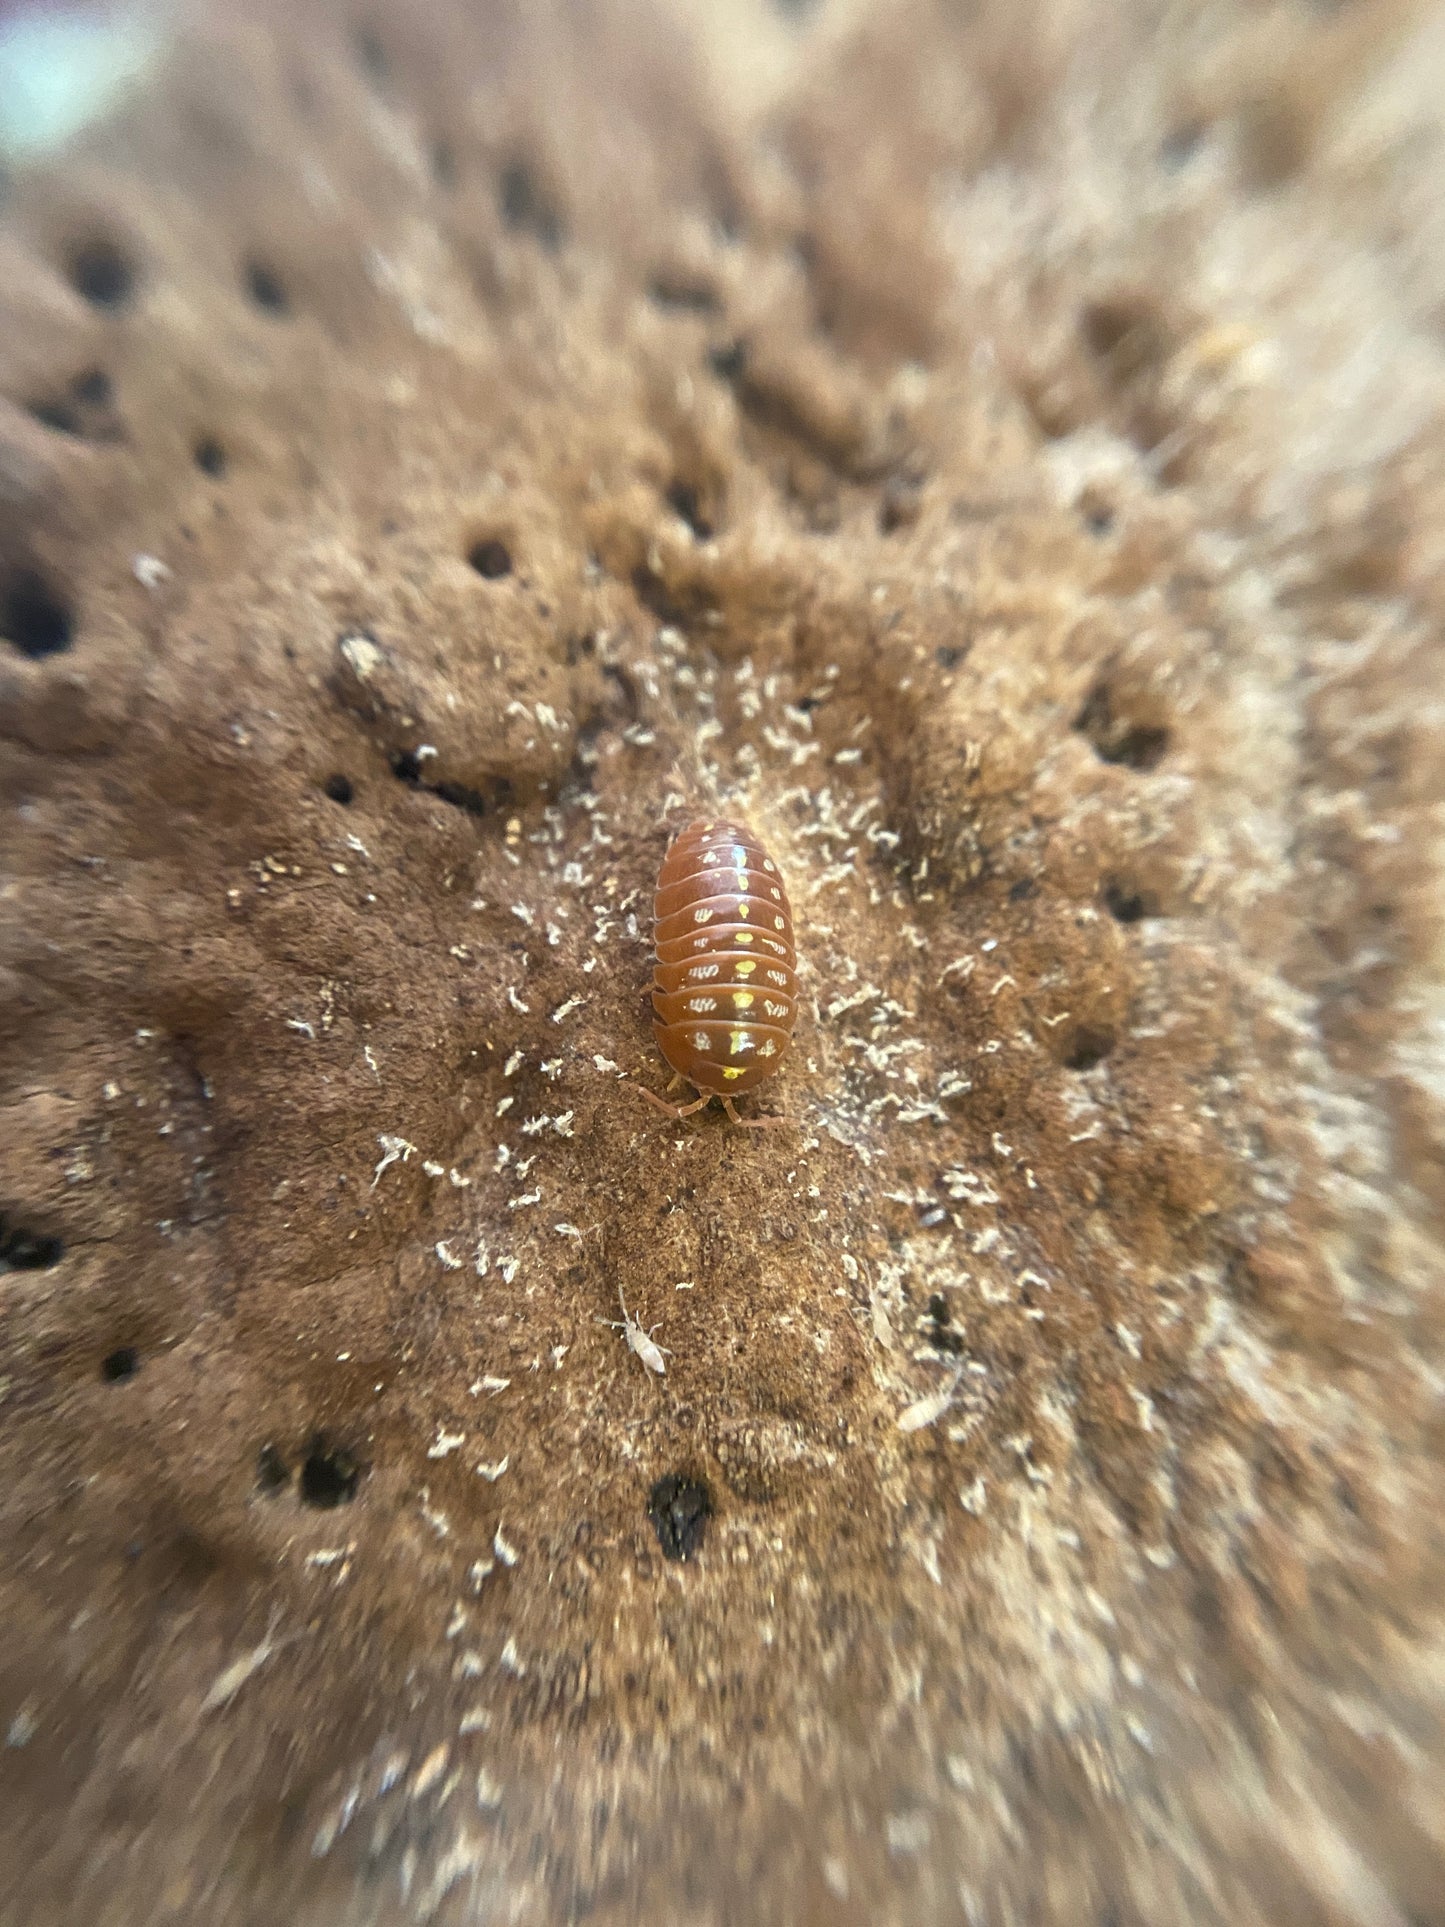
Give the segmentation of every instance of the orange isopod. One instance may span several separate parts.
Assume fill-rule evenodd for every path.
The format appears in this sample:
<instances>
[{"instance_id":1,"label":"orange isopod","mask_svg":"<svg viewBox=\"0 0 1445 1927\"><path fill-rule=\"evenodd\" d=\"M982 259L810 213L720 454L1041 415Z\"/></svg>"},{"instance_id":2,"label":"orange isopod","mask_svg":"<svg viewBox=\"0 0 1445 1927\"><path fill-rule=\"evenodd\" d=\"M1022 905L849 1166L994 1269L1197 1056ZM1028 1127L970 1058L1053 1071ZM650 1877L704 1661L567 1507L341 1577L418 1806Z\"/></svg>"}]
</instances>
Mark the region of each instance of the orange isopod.
<instances>
[{"instance_id":1,"label":"orange isopod","mask_svg":"<svg viewBox=\"0 0 1445 1927\"><path fill-rule=\"evenodd\" d=\"M654 1032L660 1051L671 1068L701 1093L696 1102L676 1107L644 1089L647 1099L676 1119L699 1111L717 1095L732 1122L756 1129L789 1122L782 1117L739 1118L731 1100L775 1074L789 1045L797 1013L796 955L790 905L778 868L752 830L731 821L717 819L694 821L674 839L663 860L656 887L653 986Z\"/></svg>"}]
</instances>

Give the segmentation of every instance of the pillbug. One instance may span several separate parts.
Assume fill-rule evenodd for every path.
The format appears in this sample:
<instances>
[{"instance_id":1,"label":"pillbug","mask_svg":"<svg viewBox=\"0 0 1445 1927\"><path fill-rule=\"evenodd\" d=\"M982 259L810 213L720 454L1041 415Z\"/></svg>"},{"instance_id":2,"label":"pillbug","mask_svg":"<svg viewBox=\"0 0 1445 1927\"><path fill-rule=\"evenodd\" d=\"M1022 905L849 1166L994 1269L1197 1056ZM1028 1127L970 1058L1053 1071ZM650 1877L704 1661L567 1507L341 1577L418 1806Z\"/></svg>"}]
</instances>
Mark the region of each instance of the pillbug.
<instances>
[{"instance_id":1,"label":"pillbug","mask_svg":"<svg viewBox=\"0 0 1445 1927\"><path fill-rule=\"evenodd\" d=\"M757 1129L789 1121L778 1116L742 1120L734 1110L732 1098L757 1086L777 1070L789 1045L797 1010L796 956L790 907L778 868L751 830L723 819L693 822L675 838L664 857L656 886L653 985L654 1035L670 1068L702 1093L696 1102L675 1107L644 1088L643 1095L674 1119L701 1110L717 1095L733 1123Z\"/></svg>"}]
</instances>

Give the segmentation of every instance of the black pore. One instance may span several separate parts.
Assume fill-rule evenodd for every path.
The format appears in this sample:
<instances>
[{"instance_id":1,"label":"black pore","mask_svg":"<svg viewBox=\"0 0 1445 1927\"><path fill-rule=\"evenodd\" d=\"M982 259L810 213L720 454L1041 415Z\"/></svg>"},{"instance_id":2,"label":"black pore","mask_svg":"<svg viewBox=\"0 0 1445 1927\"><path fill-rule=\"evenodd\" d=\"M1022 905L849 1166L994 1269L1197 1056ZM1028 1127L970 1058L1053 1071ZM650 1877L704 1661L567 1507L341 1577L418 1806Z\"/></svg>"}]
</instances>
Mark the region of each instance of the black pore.
<instances>
[{"instance_id":1,"label":"black pore","mask_svg":"<svg viewBox=\"0 0 1445 1927\"><path fill-rule=\"evenodd\" d=\"M107 1354L102 1361L100 1370L102 1379L109 1383L121 1382L134 1376L139 1366L139 1354L133 1346L122 1346Z\"/></svg>"},{"instance_id":2,"label":"black pore","mask_svg":"<svg viewBox=\"0 0 1445 1927\"><path fill-rule=\"evenodd\" d=\"M245 287L255 306L274 315L283 315L288 312L290 303L284 284L274 270L263 262L253 261L245 268Z\"/></svg>"},{"instance_id":3,"label":"black pore","mask_svg":"<svg viewBox=\"0 0 1445 1927\"><path fill-rule=\"evenodd\" d=\"M29 412L35 420L55 432L77 436L82 432L76 410L63 400L43 398L29 404Z\"/></svg>"},{"instance_id":4,"label":"black pore","mask_svg":"<svg viewBox=\"0 0 1445 1927\"><path fill-rule=\"evenodd\" d=\"M737 383L746 372L747 350L743 342L737 340L713 347L709 352L708 360L713 373L728 383Z\"/></svg>"},{"instance_id":5,"label":"black pore","mask_svg":"<svg viewBox=\"0 0 1445 1927\"><path fill-rule=\"evenodd\" d=\"M20 1226L12 1226L0 1215L0 1269L26 1270L51 1268L59 1262L64 1250L62 1240L56 1237L38 1234Z\"/></svg>"},{"instance_id":6,"label":"black pore","mask_svg":"<svg viewBox=\"0 0 1445 1927\"><path fill-rule=\"evenodd\" d=\"M488 809L487 800L481 792L470 786L456 782L443 780L430 787L431 793L450 805L478 817L485 815Z\"/></svg>"},{"instance_id":7,"label":"black pore","mask_svg":"<svg viewBox=\"0 0 1445 1927\"><path fill-rule=\"evenodd\" d=\"M1169 748L1170 736L1168 728L1150 719L1122 714L1108 684L1100 681L1092 690L1073 726L1087 737L1101 761L1143 771L1153 770Z\"/></svg>"},{"instance_id":8,"label":"black pore","mask_svg":"<svg viewBox=\"0 0 1445 1927\"><path fill-rule=\"evenodd\" d=\"M475 817L485 816L493 808L506 803L510 794L510 786L503 781L497 784L491 798L474 787L449 779L428 783L423 780L424 770L420 757L414 751L397 751L390 753L389 762L393 775L408 786L434 796L450 805ZM325 792L337 801L349 800L336 795L328 782Z\"/></svg>"},{"instance_id":9,"label":"black pore","mask_svg":"<svg viewBox=\"0 0 1445 1927\"><path fill-rule=\"evenodd\" d=\"M510 573L512 565L510 551L503 541L495 537L486 537L474 542L468 552L467 559L470 565L479 575L489 580L502 579Z\"/></svg>"},{"instance_id":10,"label":"black pore","mask_svg":"<svg viewBox=\"0 0 1445 1927\"><path fill-rule=\"evenodd\" d=\"M503 168L499 183L499 202L504 221L511 230L530 232L546 251L554 252L560 247L564 236L564 226L560 210L531 166L522 159L514 159Z\"/></svg>"},{"instance_id":11,"label":"black pore","mask_svg":"<svg viewBox=\"0 0 1445 1927\"><path fill-rule=\"evenodd\" d=\"M24 656L36 660L58 653L68 648L72 642L74 625L71 611L40 574L34 570L22 568L7 576L0 585L0 635Z\"/></svg>"},{"instance_id":12,"label":"black pore","mask_svg":"<svg viewBox=\"0 0 1445 1927\"><path fill-rule=\"evenodd\" d=\"M1116 920L1123 923L1135 923L1146 917L1158 915L1158 903L1152 894L1120 879L1112 879L1105 882L1103 896L1106 907Z\"/></svg>"},{"instance_id":13,"label":"black pore","mask_svg":"<svg viewBox=\"0 0 1445 1927\"><path fill-rule=\"evenodd\" d=\"M699 489L692 484L677 478L668 488L666 498L670 507L689 528L695 538L701 541L709 539L714 533L713 524L703 508Z\"/></svg>"},{"instance_id":14,"label":"black pore","mask_svg":"<svg viewBox=\"0 0 1445 1927\"><path fill-rule=\"evenodd\" d=\"M713 1509L707 1487L698 1480L671 1473L658 1480L649 1493L648 1512L664 1556L673 1561L685 1560L701 1547L707 1519Z\"/></svg>"},{"instance_id":15,"label":"black pore","mask_svg":"<svg viewBox=\"0 0 1445 1927\"><path fill-rule=\"evenodd\" d=\"M1085 1024L1074 1032L1063 1060L1067 1069L1082 1073L1093 1069L1106 1058L1115 1047L1116 1039L1113 1033L1102 1027Z\"/></svg>"},{"instance_id":16,"label":"black pore","mask_svg":"<svg viewBox=\"0 0 1445 1927\"><path fill-rule=\"evenodd\" d=\"M131 295L134 284L134 270L122 251L110 240L95 238L82 243L72 251L67 266L72 285L85 300L98 308L115 309L124 305Z\"/></svg>"},{"instance_id":17,"label":"black pore","mask_svg":"<svg viewBox=\"0 0 1445 1927\"><path fill-rule=\"evenodd\" d=\"M71 392L77 402L89 407L102 408L110 406L114 398L113 384L108 374L101 368L91 368L78 375L72 384Z\"/></svg>"},{"instance_id":18,"label":"black pore","mask_svg":"<svg viewBox=\"0 0 1445 1927\"><path fill-rule=\"evenodd\" d=\"M360 1469L352 1455L342 1447L331 1444L318 1434L312 1441L302 1465L300 1479L300 1496L305 1504L322 1509L331 1509L354 1499L360 1476Z\"/></svg>"}]
</instances>

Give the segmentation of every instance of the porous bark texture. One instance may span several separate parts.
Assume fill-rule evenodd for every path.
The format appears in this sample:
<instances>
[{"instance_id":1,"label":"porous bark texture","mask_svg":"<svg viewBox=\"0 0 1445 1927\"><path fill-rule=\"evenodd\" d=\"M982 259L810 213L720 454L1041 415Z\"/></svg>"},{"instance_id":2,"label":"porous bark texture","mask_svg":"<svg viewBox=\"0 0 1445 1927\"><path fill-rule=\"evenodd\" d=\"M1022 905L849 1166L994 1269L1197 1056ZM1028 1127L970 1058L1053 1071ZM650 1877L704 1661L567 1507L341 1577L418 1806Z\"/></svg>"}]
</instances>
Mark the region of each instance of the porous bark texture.
<instances>
[{"instance_id":1,"label":"porous bark texture","mask_svg":"<svg viewBox=\"0 0 1445 1927\"><path fill-rule=\"evenodd\" d=\"M1441 1485L1445 1088L1441 899L1445 574L1445 21L1431 8L1104 0L332 3L209 0L181 11L146 81L60 157L13 169L0 215L0 1778L0 1920L29 1927L437 1922L1018 1927L1439 1927L1445 1890ZM647 1017L650 891L670 831L711 811L750 822L786 875L805 975L794 1051L745 1109L786 1114L787 1131L659 1118L633 1087L665 1088Z\"/></svg>"}]
</instances>

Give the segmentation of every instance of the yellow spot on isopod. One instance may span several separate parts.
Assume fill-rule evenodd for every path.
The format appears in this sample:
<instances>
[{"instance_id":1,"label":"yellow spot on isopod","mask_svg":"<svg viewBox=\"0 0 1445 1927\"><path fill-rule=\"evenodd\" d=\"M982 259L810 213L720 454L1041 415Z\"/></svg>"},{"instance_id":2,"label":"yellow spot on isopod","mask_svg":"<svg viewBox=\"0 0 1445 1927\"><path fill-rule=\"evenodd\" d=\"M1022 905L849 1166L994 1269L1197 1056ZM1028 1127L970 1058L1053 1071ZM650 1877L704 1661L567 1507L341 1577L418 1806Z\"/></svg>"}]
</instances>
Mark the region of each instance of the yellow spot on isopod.
<instances>
[{"instance_id":1,"label":"yellow spot on isopod","mask_svg":"<svg viewBox=\"0 0 1445 1927\"><path fill-rule=\"evenodd\" d=\"M727 1079L735 1079L741 1077L744 1073L742 1068L731 1066L722 1067L722 1075Z\"/></svg>"},{"instance_id":2,"label":"yellow spot on isopod","mask_svg":"<svg viewBox=\"0 0 1445 1927\"><path fill-rule=\"evenodd\" d=\"M752 1006L755 1000L753 991L734 991L733 996L734 1007L739 1010L744 1010Z\"/></svg>"},{"instance_id":3,"label":"yellow spot on isopod","mask_svg":"<svg viewBox=\"0 0 1445 1927\"><path fill-rule=\"evenodd\" d=\"M750 914L750 907L745 901L737 905L736 913L739 919L743 921L748 921Z\"/></svg>"},{"instance_id":4,"label":"yellow spot on isopod","mask_svg":"<svg viewBox=\"0 0 1445 1927\"><path fill-rule=\"evenodd\" d=\"M736 965L736 974L741 977L751 976L756 969L756 959L740 959Z\"/></svg>"},{"instance_id":5,"label":"yellow spot on isopod","mask_svg":"<svg viewBox=\"0 0 1445 1927\"><path fill-rule=\"evenodd\" d=\"M736 934L735 941L738 946L743 947L749 946L753 940L753 933L749 931L741 931Z\"/></svg>"},{"instance_id":6,"label":"yellow spot on isopod","mask_svg":"<svg viewBox=\"0 0 1445 1927\"><path fill-rule=\"evenodd\" d=\"M730 1032L730 1054L735 1056L747 1053L754 1048L754 1040L751 1031L743 1028Z\"/></svg>"}]
</instances>

